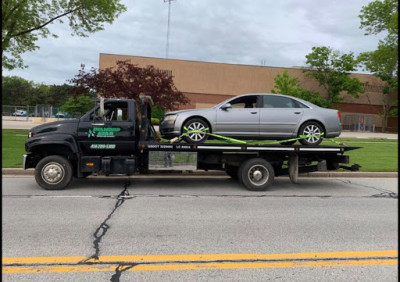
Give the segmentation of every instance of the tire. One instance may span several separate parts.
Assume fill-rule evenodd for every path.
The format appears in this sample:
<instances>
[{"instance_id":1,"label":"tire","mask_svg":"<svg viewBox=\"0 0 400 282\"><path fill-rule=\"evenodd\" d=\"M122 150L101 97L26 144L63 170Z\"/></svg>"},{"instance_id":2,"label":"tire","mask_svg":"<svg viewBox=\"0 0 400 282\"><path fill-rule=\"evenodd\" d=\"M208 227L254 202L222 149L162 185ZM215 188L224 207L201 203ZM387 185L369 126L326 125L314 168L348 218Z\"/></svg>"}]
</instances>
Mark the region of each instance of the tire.
<instances>
[{"instance_id":1,"label":"tire","mask_svg":"<svg viewBox=\"0 0 400 282\"><path fill-rule=\"evenodd\" d=\"M302 135L311 135L308 138L299 140L301 144L309 146L314 146L319 145L322 141L322 137L320 136L316 137L313 135L324 133L324 130L320 123L314 122L305 122L300 128L299 132L299 136Z\"/></svg>"},{"instance_id":2,"label":"tire","mask_svg":"<svg viewBox=\"0 0 400 282\"><path fill-rule=\"evenodd\" d=\"M267 161L261 158L254 158L244 161L239 169L239 173L238 174L240 182L249 190L254 191L265 191L271 185L274 180L275 173L273 168L271 164Z\"/></svg>"},{"instance_id":3,"label":"tire","mask_svg":"<svg viewBox=\"0 0 400 282\"><path fill-rule=\"evenodd\" d=\"M207 123L203 120L198 118L195 118L188 120L184 125L189 131L194 130L204 130L209 127ZM187 143L202 143L206 141L208 137L208 135L204 133L192 133L190 134L189 134L183 138ZM184 128L183 130L183 134L185 132Z\"/></svg>"},{"instance_id":4,"label":"tire","mask_svg":"<svg viewBox=\"0 0 400 282\"><path fill-rule=\"evenodd\" d=\"M37 183L43 188L47 190L60 190L66 188L72 180L73 172L71 163L65 158L61 156L55 155L51 155L53 156L48 156L39 161L36 167L35 172L35 178Z\"/></svg>"},{"instance_id":5,"label":"tire","mask_svg":"<svg viewBox=\"0 0 400 282\"><path fill-rule=\"evenodd\" d=\"M233 179L238 180L239 176L238 177L238 172L239 168L237 167L232 167L232 166L228 168L227 167L225 171L229 177L230 176Z\"/></svg>"}]
</instances>

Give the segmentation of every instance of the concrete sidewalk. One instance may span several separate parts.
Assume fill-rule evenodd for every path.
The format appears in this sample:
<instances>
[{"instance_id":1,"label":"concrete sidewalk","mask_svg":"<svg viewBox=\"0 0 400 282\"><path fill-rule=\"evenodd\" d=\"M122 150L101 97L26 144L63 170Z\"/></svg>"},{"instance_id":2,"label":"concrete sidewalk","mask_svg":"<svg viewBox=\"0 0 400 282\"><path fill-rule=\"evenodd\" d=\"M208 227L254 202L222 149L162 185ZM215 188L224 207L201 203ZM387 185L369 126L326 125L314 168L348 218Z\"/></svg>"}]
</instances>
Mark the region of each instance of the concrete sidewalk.
<instances>
[{"instance_id":1,"label":"concrete sidewalk","mask_svg":"<svg viewBox=\"0 0 400 282\"><path fill-rule=\"evenodd\" d=\"M342 133L339 137L346 138L369 138L390 139L397 140L398 138L398 134L394 133L386 133L364 132L358 132L342 131ZM39 124L36 123L31 122L33 121L19 120L2 120L2 127L5 129L29 129ZM155 126L156 130L158 130L158 126Z\"/></svg>"}]
</instances>

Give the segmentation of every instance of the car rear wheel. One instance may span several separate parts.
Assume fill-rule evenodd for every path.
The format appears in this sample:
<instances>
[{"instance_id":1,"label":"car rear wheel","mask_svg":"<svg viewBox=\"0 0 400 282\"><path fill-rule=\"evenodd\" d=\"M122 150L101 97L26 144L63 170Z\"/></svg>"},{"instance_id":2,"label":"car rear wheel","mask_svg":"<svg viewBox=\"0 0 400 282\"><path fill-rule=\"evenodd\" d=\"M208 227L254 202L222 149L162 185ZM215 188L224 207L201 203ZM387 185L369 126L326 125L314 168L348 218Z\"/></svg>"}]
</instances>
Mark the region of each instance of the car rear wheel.
<instances>
[{"instance_id":1,"label":"car rear wheel","mask_svg":"<svg viewBox=\"0 0 400 282\"><path fill-rule=\"evenodd\" d=\"M301 127L299 131L299 135L308 136L308 137L299 140L300 144L311 146L315 146L321 143L322 141L322 137L320 134L324 133L324 131L320 123L314 122L305 122Z\"/></svg>"},{"instance_id":2,"label":"car rear wheel","mask_svg":"<svg viewBox=\"0 0 400 282\"><path fill-rule=\"evenodd\" d=\"M202 143L206 141L208 137L208 136L205 132L208 127L207 123L203 120L198 118L194 118L187 121L184 126L185 127L190 131L200 131L198 132L187 133L189 134L184 137L184 140L188 143ZM187 132L185 131L187 130L183 129L183 133Z\"/></svg>"},{"instance_id":3,"label":"car rear wheel","mask_svg":"<svg viewBox=\"0 0 400 282\"><path fill-rule=\"evenodd\" d=\"M71 181L72 180L73 172L71 163L65 158L61 156L56 155L52 155L44 158L37 164L35 171L35 178L38 184L43 188L47 190L60 190L66 188Z\"/></svg>"}]
</instances>

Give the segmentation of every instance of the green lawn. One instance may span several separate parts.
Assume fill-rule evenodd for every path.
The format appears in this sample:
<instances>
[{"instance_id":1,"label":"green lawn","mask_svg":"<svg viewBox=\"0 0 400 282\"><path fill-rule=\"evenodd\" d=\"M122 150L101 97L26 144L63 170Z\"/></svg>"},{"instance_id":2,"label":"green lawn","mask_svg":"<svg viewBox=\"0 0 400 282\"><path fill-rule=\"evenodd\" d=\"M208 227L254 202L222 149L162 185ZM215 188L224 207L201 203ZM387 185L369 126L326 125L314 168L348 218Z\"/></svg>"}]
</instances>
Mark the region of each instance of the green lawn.
<instances>
[{"instance_id":1,"label":"green lawn","mask_svg":"<svg viewBox=\"0 0 400 282\"><path fill-rule=\"evenodd\" d=\"M362 166L360 171L398 171L398 144L397 140L379 139L368 139L346 138L338 138L334 139L330 139L334 141L324 140L320 145L339 145L336 143L343 143L344 145L363 148L347 152L346 155L349 155L351 164L356 163ZM22 158L25 153L24 144L27 138L28 130L2 129L3 136L2 139L3 144L2 149L2 159L3 167L8 168L17 168L22 167ZM209 142L217 142L213 140Z\"/></svg>"}]
</instances>

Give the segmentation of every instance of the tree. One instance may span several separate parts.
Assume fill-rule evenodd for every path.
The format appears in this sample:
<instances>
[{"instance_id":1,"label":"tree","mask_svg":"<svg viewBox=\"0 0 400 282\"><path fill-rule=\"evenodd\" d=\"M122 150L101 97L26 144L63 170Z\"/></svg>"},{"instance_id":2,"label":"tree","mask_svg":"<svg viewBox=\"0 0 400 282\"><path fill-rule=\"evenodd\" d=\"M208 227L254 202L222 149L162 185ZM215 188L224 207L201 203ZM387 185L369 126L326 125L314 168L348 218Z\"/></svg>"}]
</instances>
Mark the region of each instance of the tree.
<instances>
[{"instance_id":1,"label":"tree","mask_svg":"<svg viewBox=\"0 0 400 282\"><path fill-rule=\"evenodd\" d=\"M365 70L372 72L376 76L380 78L385 84L382 91L383 97L383 104L381 113L382 117L382 131L386 130L386 121L392 106L398 103L397 98L393 99L394 94L398 89L398 6L398 2L394 0L388 0L380 1L376 0L363 7L359 16L361 20L361 24L360 28L366 28L366 35L377 34L383 32L387 32L385 39L379 41L377 48L375 51L361 53L357 58L364 66Z\"/></svg>"},{"instance_id":2,"label":"tree","mask_svg":"<svg viewBox=\"0 0 400 282\"><path fill-rule=\"evenodd\" d=\"M55 22L62 22L67 19L73 35L84 36L104 29L104 23L111 23L127 8L117 0L57 0L2 0L2 66L7 69L21 68L25 67L20 54L38 49L36 42L40 37L45 38L49 36L57 37L58 36L50 31L48 26Z\"/></svg>"},{"instance_id":3,"label":"tree","mask_svg":"<svg viewBox=\"0 0 400 282\"><path fill-rule=\"evenodd\" d=\"M343 101L342 100L339 95L341 91L345 91L352 96L358 98L360 93L364 93L363 84L358 78L350 77L350 73L357 70L358 62L354 57L354 55L351 51L349 54L340 54L339 51L335 51L328 47L322 46L324 47L313 47L311 53L306 56L306 62L309 66L304 70L307 76L315 78L326 91L328 96L328 100L331 104Z\"/></svg>"},{"instance_id":4,"label":"tree","mask_svg":"<svg viewBox=\"0 0 400 282\"><path fill-rule=\"evenodd\" d=\"M326 99L320 95L320 93L304 89L300 85L300 83L296 77L290 77L287 71L284 71L282 75L278 74L274 79L275 82L274 89L271 90L271 93L275 93L288 95L302 99L310 102L316 105L323 107L330 107L331 103Z\"/></svg>"},{"instance_id":5,"label":"tree","mask_svg":"<svg viewBox=\"0 0 400 282\"><path fill-rule=\"evenodd\" d=\"M94 101L95 101L94 97L87 95L78 95L80 96L70 97L68 98L64 105L62 105L61 110L66 113L73 114L77 113L82 114L86 113L88 111L92 108L93 108L95 104Z\"/></svg>"},{"instance_id":6,"label":"tree","mask_svg":"<svg viewBox=\"0 0 400 282\"><path fill-rule=\"evenodd\" d=\"M89 72L85 72L83 64L77 76L69 81L75 85L75 93L97 93L105 98L127 98L134 99L140 103L140 95L147 95L152 97L154 103L159 106L164 110L174 110L180 105L188 104L189 100L175 87L173 80L173 76L162 70L157 69L153 66L148 66L144 68L139 67L126 61L117 61L116 66L108 68L98 71L93 68Z\"/></svg>"},{"instance_id":7,"label":"tree","mask_svg":"<svg viewBox=\"0 0 400 282\"><path fill-rule=\"evenodd\" d=\"M33 92L34 86L33 82L24 79L20 77L14 76L6 76L2 78L2 105L17 105L22 106L28 105L25 97Z\"/></svg>"}]
</instances>

